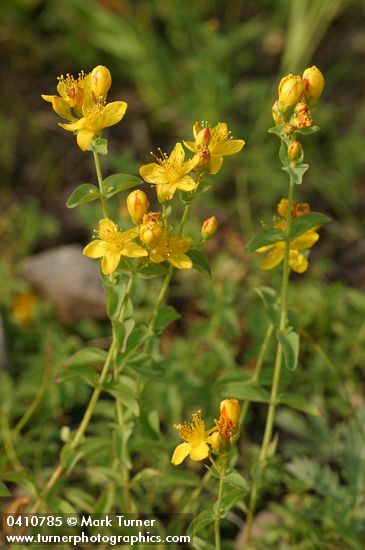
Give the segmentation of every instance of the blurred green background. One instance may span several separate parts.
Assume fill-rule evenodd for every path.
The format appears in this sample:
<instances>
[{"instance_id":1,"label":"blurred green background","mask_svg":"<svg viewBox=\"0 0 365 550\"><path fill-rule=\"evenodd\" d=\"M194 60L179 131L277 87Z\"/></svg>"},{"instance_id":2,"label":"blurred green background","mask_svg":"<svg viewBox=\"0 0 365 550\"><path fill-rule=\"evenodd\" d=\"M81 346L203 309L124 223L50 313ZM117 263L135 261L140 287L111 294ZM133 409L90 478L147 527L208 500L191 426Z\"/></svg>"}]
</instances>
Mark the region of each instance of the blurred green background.
<instances>
[{"instance_id":1,"label":"blurred green background","mask_svg":"<svg viewBox=\"0 0 365 550\"><path fill-rule=\"evenodd\" d=\"M319 404L325 415L315 422L291 411L279 414L279 423L285 433L280 445L281 457L290 466L284 472L277 463L267 483L266 509L273 498L272 514L283 523L272 529L263 549L319 548L324 539L335 548L362 548L365 475L359 456L365 456L365 434L363 430L365 369L365 295L365 215L365 46L365 0L257 0L253 1L109 0L2 0L0 14L1 81L0 112L1 150L0 238L2 244L0 304L4 327L3 369L12 373L6 391L17 405L6 409L5 429L19 418L38 387L48 347L52 349L52 366L57 372L67 356L84 345L104 345L109 325L91 318L65 320L39 292L36 312L30 323L21 323L14 312L18 294L32 290L19 273L24 257L68 243L86 243L100 213L95 203L79 210L67 210L63 203L76 185L95 180L92 156L77 149L74 138L57 126L57 117L39 95L55 93L57 75L90 70L99 63L110 67L114 82L108 98L127 100L129 107L123 122L108 131L110 156L103 160L104 174L121 171L135 174L159 146L169 151L177 140L190 139L194 120L228 121L234 137L247 140L243 152L228 159L214 181L213 192L204 194L187 227L196 235L203 219L214 213L220 222L219 232L206 250L213 264L213 282L193 273L181 273L171 292L171 301L183 316L162 338L164 382L155 381L144 401L144 411L158 410L164 436L169 432L169 448L177 441L170 424L183 419L196 407L215 412L226 380L251 369L268 323L252 289L255 284L278 284L280 272L260 273L257 258L244 255L244 245L263 220L269 222L281 197L287 193L287 180L278 160L278 140L266 131L272 125L271 107L281 75L301 72L315 63L326 77L326 88L314 116L322 132L303 138L306 161L311 165L302 186L296 189L296 198L331 216L333 222L321 231L321 240L312 253L308 274L295 278L290 297L303 331L300 369L284 375L283 384ZM58 455L60 427L78 417L88 392L70 383L49 386L47 399L39 409L22 445L21 458L42 476ZM254 443L260 443L266 407L254 406L248 420L248 434ZM136 289L142 317L154 298L155 281ZM247 473L256 451L242 436L240 467ZM169 456L161 457L164 441L155 438L151 453L161 469L168 468ZM142 448L149 429L143 426L134 443L136 453ZM34 442L40 439L45 454L43 460L34 458ZM338 503L343 499L349 512L338 525ZM151 489L151 500L168 489L162 484ZM194 480L178 478L176 485L194 486ZM271 369L270 356L263 384L269 384ZM149 464L143 457L136 462L136 470ZM277 503L282 493L290 493L291 500ZM75 503L75 495L66 494L68 501ZM309 462L300 463L303 453Z\"/></svg>"}]
</instances>

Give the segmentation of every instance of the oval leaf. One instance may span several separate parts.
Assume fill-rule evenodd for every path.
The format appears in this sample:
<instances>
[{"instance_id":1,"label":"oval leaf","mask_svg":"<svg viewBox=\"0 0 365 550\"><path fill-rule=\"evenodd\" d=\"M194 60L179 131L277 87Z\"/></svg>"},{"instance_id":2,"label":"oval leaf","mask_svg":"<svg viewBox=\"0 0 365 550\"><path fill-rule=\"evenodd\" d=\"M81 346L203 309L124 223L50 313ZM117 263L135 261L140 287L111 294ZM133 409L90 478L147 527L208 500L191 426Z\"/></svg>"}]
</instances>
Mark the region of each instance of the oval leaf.
<instances>
[{"instance_id":1,"label":"oval leaf","mask_svg":"<svg viewBox=\"0 0 365 550\"><path fill-rule=\"evenodd\" d=\"M193 263L193 267L199 271L211 277L211 270L209 261L207 257L204 253L203 251L196 249L192 249L187 252L188 257L189 256Z\"/></svg>"},{"instance_id":2,"label":"oval leaf","mask_svg":"<svg viewBox=\"0 0 365 550\"><path fill-rule=\"evenodd\" d=\"M282 169L283 170L287 172L294 182L295 184L300 185L302 182L303 177L305 172L308 170L309 166L308 164L301 164L296 166L292 167L283 166Z\"/></svg>"},{"instance_id":3,"label":"oval leaf","mask_svg":"<svg viewBox=\"0 0 365 550\"><path fill-rule=\"evenodd\" d=\"M267 245L273 244L279 241L284 240L284 236L281 230L275 228L271 228L273 229L268 229L256 234L248 243L245 248L246 253L249 254L257 249Z\"/></svg>"},{"instance_id":4,"label":"oval leaf","mask_svg":"<svg viewBox=\"0 0 365 550\"><path fill-rule=\"evenodd\" d=\"M171 306L163 306L160 310L155 321L155 333L162 333L169 324L176 320L181 318L180 314Z\"/></svg>"},{"instance_id":5,"label":"oval leaf","mask_svg":"<svg viewBox=\"0 0 365 550\"><path fill-rule=\"evenodd\" d=\"M292 408L311 415L317 416L321 416L321 412L317 406L309 402L303 397L301 395L297 395L288 393L281 393L278 397L278 403L286 405Z\"/></svg>"},{"instance_id":6,"label":"oval leaf","mask_svg":"<svg viewBox=\"0 0 365 550\"><path fill-rule=\"evenodd\" d=\"M92 184L86 183L77 187L70 196L65 204L69 208L74 208L80 205L88 203L96 200L101 198L102 196L98 188Z\"/></svg>"},{"instance_id":7,"label":"oval leaf","mask_svg":"<svg viewBox=\"0 0 365 550\"><path fill-rule=\"evenodd\" d=\"M133 175L118 173L119 174L114 174L105 179L103 183L103 189L105 194L107 198L111 198L113 196L121 192L129 189L138 185L142 183L141 179Z\"/></svg>"},{"instance_id":8,"label":"oval leaf","mask_svg":"<svg viewBox=\"0 0 365 550\"><path fill-rule=\"evenodd\" d=\"M310 212L312 213L305 214L296 218L292 222L290 237L290 241L294 240L304 233L304 232L314 228L325 224L331 221L329 217L321 213L315 212Z\"/></svg>"},{"instance_id":9,"label":"oval leaf","mask_svg":"<svg viewBox=\"0 0 365 550\"><path fill-rule=\"evenodd\" d=\"M286 366L288 370L293 371L297 368L299 352L299 336L296 332L291 329L286 330L288 331L283 332L277 331L277 337L283 349L284 357Z\"/></svg>"},{"instance_id":10,"label":"oval leaf","mask_svg":"<svg viewBox=\"0 0 365 550\"><path fill-rule=\"evenodd\" d=\"M238 383L228 383L222 394L226 397L256 402L263 402L267 403L270 402L270 395L268 391L258 384L254 383L236 382Z\"/></svg>"}]
</instances>

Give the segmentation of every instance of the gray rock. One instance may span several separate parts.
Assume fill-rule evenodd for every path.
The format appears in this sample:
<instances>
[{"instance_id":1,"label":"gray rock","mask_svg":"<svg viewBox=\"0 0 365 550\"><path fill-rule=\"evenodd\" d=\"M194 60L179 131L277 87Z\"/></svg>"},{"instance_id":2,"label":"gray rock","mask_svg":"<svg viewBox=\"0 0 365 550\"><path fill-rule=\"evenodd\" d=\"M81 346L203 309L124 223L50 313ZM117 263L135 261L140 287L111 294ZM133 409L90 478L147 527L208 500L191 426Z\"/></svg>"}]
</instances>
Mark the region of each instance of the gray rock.
<instances>
[{"instance_id":1,"label":"gray rock","mask_svg":"<svg viewBox=\"0 0 365 550\"><path fill-rule=\"evenodd\" d=\"M82 247L75 244L53 248L25 259L21 268L21 274L24 279L31 284L40 295L53 303L60 318L64 321L73 321L87 317L97 319L106 317L104 292L99 272L99 262L88 258L82 255Z\"/></svg>"}]
</instances>

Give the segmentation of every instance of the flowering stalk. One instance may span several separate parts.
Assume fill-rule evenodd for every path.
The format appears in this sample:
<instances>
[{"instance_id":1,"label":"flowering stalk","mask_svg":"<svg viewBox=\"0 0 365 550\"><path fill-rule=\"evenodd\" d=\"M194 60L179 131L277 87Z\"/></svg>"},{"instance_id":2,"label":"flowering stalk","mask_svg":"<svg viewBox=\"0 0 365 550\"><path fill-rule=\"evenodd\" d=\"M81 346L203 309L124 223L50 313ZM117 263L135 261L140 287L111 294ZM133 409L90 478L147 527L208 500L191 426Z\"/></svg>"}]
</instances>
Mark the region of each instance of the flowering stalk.
<instances>
[{"instance_id":1,"label":"flowering stalk","mask_svg":"<svg viewBox=\"0 0 365 550\"><path fill-rule=\"evenodd\" d=\"M296 133L305 134L312 133L320 129L313 125L313 119L309 109L317 103L324 86L324 77L316 67L305 70L302 76L288 75L281 79L278 89L278 99L272 107L273 118L276 126L268 131L276 134L281 140L279 155L283 168L289 175L289 189L287 199L282 199L278 205L277 210L282 219L274 218L275 227L264 231L253 237L245 249L249 252L255 250L266 255L260 264L263 269L271 269L282 263L282 278L278 322L276 316L276 310L264 300L270 319L270 326L266 334L258 363L260 372L261 365L271 334L275 330L278 341L266 423L258 460L259 472L253 482L251 487L244 539L244 549L251 543L253 522L259 490L259 479L267 465L273 433L276 409L279 402L279 390L282 366L284 359L288 368L293 371L297 366L299 349L299 335L288 324L288 294L289 278L291 269L298 273L304 273L308 267L306 251L316 243L319 237L317 230L319 226L330 221L327 217L319 213L311 213L308 203L300 204L294 203L294 192L295 184L301 184L303 176L309 166L303 163L304 154L302 145L296 138ZM297 396L293 395L291 403L297 403ZM257 370L254 371L254 382L258 380ZM242 417L246 415L248 407L246 403Z\"/></svg>"}]
</instances>

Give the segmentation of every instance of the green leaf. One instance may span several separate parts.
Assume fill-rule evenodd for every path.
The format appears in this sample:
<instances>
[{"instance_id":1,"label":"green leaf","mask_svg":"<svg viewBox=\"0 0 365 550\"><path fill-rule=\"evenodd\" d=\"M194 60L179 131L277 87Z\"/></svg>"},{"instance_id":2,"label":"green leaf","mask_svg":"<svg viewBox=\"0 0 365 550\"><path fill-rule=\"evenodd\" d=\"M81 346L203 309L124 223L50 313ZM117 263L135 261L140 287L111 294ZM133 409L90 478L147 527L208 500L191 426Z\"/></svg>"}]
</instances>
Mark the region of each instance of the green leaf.
<instances>
[{"instance_id":1,"label":"green leaf","mask_svg":"<svg viewBox=\"0 0 365 550\"><path fill-rule=\"evenodd\" d=\"M176 320L181 318L180 314L171 306L163 306L160 310L155 321L155 326L154 324L155 332L158 334L162 333L169 324Z\"/></svg>"},{"instance_id":2,"label":"green leaf","mask_svg":"<svg viewBox=\"0 0 365 550\"><path fill-rule=\"evenodd\" d=\"M282 231L276 228L270 228L272 229L267 229L256 234L248 243L245 248L245 253L249 254L261 247L275 243L284 239L284 235L283 235Z\"/></svg>"},{"instance_id":3,"label":"green leaf","mask_svg":"<svg viewBox=\"0 0 365 550\"><path fill-rule=\"evenodd\" d=\"M135 321L132 319L128 319L121 323L115 320L113 323L113 329L115 333L118 346L120 352L123 353L126 349L127 343L130 335L135 325Z\"/></svg>"},{"instance_id":4,"label":"green leaf","mask_svg":"<svg viewBox=\"0 0 365 550\"><path fill-rule=\"evenodd\" d=\"M212 511L204 510L198 516L193 519L192 525L193 535L194 535L203 529L207 526L213 523Z\"/></svg>"},{"instance_id":5,"label":"green leaf","mask_svg":"<svg viewBox=\"0 0 365 550\"><path fill-rule=\"evenodd\" d=\"M292 221L290 236L290 241L293 241L305 232L318 226L320 226L330 222L331 220L329 217L321 213L315 212L310 212L312 213L305 214L294 219Z\"/></svg>"},{"instance_id":6,"label":"green leaf","mask_svg":"<svg viewBox=\"0 0 365 550\"><path fill-rule=\"evenodd\" d=\"M73 365L63 369L56 377L56 381L60 383L69 381L73 380L85 383L91 387L95 387L98 383L99 375L91 367L84 365Z\"/></svg>"},{"instance_id":7,"label":"green leaf","mask_svg":"<svg viewBox=\"0 0 365 550\"><path fill-rule=\"evenodd\" d=\"M108 154L108 143L107 139L99 137L98 137L93 139L93 140L87 149L88 150L94 152L95 152L104 156Z\"/></svg>"},{"instance_id":8,"label":"green leaf","mask_svg":"<svg viewBox=\"0 0 365 550\"><path fill-rule=\"evenodd\" d=\"M133 175L119 173L110 176L106 178L103 182L103 189L105 194L108 199L117 194L123 191L125 191L142 183L141 179Z\"/></svg>"},{"instance_id":9,"label":"green leaf","mask_svg":"<svg viewBox=\"0 0 365 550\"><path fill-rule=\"evenodd\" d=\"M285 332L281 332L277 330L276 334L279 341L283 349L284 357L287 370L294 371L297 367L298 363L299 349L299 335L289 327Z\"/></svg>"},{"instance_id":10,"label":"green leaf","mask_svg":"<svg viewBox=\"0 0 365 550\"><path fill-rule=\"evenodd\" d=\"M91 347L87 347L80 350L70 357L65 363L66 368L86 365L101 364L105 362L107 356L107 352L98 348Z\"/></svg>"},{"instance_id":11,"label":"green leaf","mask_svg":"<svg viewBox=\"0 0 365 550\"><path fill-rule=\"evenodd\" d=\"M308 170L309 166L308 164L300 164L296 166L284 166L283 165L282 170L286 171L293 180L295 184L300 185L302 182L303 177L304 173Z\"/></svg>"},{"instance_id":12,"label":"green leaf","mask_svg":"<svg viewBox=\"0 0 365 550\"><path fill-rule=\"evenodd\" d=\"M246 494L249 490L249 485L245 478L235 470L234 470L228 474L225 478L225 482L232 486L233 487L238 488Z\"/></svg>"},{"instance_id":13,"label":"green leaf","mask_svg":"<svg viewBox=\"0 0 365 550\"><path fill-rule=\"evenodd\" d=\"M230 489L225 489L224 495L221 502L221 509L222 509L226 512L233 508L237 502L241 500L244 495L243 496L242 490L241 488L237 489L238 488L228 488Z\"/></svg>"},{"instance_id":14,"label":"green leaf","mask_svg":"<svg viewBox=\"0 0 365 550\"><path fill-rule=\"evenodd\" d=\"M267 314L272 324L276 327L278 327L280 322L279 318L279 314L277 301L278 299L276 291L269 287L260 286L262 287L256 287L254 290L261 299L264 305Z\"/></svg>"},{"instance_id":15,"label":"green leaf","mask_svg":"<svg viewBox=\"0 0 365 550\"><path fill-rule=\"evenodd\" d=\"M107 283L105 284L106 290L106 297L107 313L110 319L117 319L120 314L126 290L126 285L122 284L112 285Z\"/></svg>"},{"instance_id":16,"label":"green leaf","mask_svg":"<svg viewBox=\"0 0 365 550\"><path fill-rule=\"evenodd\" d=\"M270 395L268 391L258 384L249 382L239 382L235 383L228 383L222 394L226 397L256 402L263 402L267 403L270 402Z\"/></svg>"},{"instance_id":17,"label":"green leaf","mask_svg":"<svg viewBox=\"0 0 365 550\"><path fill-rule=\"evenodd\" d=\"M103 386L103 390L107 392L117 399L135 416L139 416L140 412L138 403L136 399L136 392L135 388L132 388L131 385L124 382L119 382L109 381Z\"/></svg>"},{"instance_id":18,"label":"green leaf","mask_svg":"<svg viewBox=\"0 0 365 550\"><path fill-rule=\"evenodd\" d=\"M317 132L320 131L320 127L318 126L311 126L313 127L306 128L296 129L296 132L302 135L309 135Z\"/></svg>"},{"instance_id":19,"label":"green leaf","mask_svg":"<svg viewBox=\"0 0 365 550\"><path fill-rule=\"evenodd\" d=\"M138 354L140 355L131 358L127 363L127 367L148 378L159 378L163 373L163 368L154 361L150 355L146 354Z\"/></svg>"},{"instance_id":20,"label":"green leaf","mask_svg":"<svg viewBox=\"0 0 365 550\"><path fill-rule=\"evenodd\" d=\"M271 133L276 135L281 139L283 138L284 134L284 129L286 125L287 124L281 124L273 127L268 130L268 133Z\"/></svg>"},{"instance_id":21,"label":"green leaf","mask_svg":"<svg viewBox=\"0 0 365 550\"><path fill-rule=\"evenodd\" d=\"M0 497L7 497L11 496L11 493L3 482L0 481Z\"/></svg>"},{"instance_id":22,"label":"green leaf","mask_svg":"<svg viewBox=\"0 0 365 550\"><path fill-rule=\"evenodd\" d=\"M155 264L151 263L139 271L138 270L137 276L138 278L145 279L149 279L153 278L166 276L168 269L164 266L160 264Z\"/></svg>"},{"instance_id":23,"label":"green leaf","mask_svg":"<svg viewBox=\"0 0 365 550\"><path fill-rule=\"evenodd\" d=\"M92 184L86 183L79 186L75 189L67 200L66 205L69 208L74 208L80 205L88 203L96 200L101 198L102 196L98 188Z\"/></svg>"},{"instance_id":24,"label":"green leaf","mask_svg":"<svg viewBox=\"0 0 365 550\"><path fill-rule=\"evenodd\" d=\"M209 261L207 257L204 253L203 251L196 249L191 249L186 253L192 261L193 263L193 267L199 271L211 277L211 270Z\"/></svg>"},{"instance_id":25,"label":"green leaf","mask_svg":"<svg viewBox=\"0 0 365 550\"><path fill-rule=\"evenodd\" d=\"M60 460L62 468L70 472L76 464L82 457L82 453L77 449L71 447L71 443L67 443L62 449L60 455Z\"/></svg>"},{"instance_id":26,"label":"green leaf","mask_svg":"<svg viewBox=\"0 0 365 550\"><path fill-rule=\"evenodd\" d=\"M319 408L315 405L309 402L303 397L301 395L297 395L288 393L282 393L278 395L278 401L277 399L278 404L283 404L288 406L292 408L308 414L316 416L321 416L321 412Z\"/></svg>"}]
</instances>

